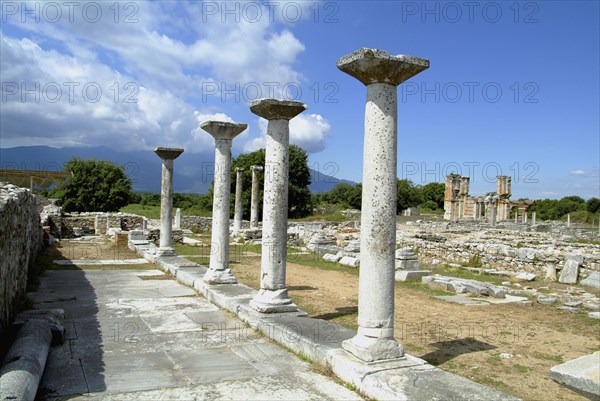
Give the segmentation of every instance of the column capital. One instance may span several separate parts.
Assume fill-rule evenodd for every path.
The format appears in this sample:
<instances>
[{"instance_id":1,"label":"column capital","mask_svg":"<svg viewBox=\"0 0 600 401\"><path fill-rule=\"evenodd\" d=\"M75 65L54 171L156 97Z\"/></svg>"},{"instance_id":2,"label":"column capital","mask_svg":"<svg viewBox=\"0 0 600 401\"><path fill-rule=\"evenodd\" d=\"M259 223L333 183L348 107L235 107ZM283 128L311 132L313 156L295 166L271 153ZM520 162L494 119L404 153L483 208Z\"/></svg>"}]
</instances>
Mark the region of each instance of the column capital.
<instances>
[{"instance_id":1,"label":"column capital","mask_svg":"<svg viewBox=\"0 0 600 401\"><path fill-rule=\"evenodd\" d=\"M308 108L306 104L296 101L281 100L275 99L257 99L251 102L250 107L251 112L259 116L268 120L290 120Z\"/></svg>"},{"instance_id":2,"label":"column capital","mask_svg":"<svg viewBox=\"0 0 600 401\"><path fill-rule=\"evenodd\" d=\"M342 71L354 77L366 85L377 83L387 83L396 86L407 80L428 68L431 65L428 59L405 55L400 55L392 56L387 52L382 50L366 48L362 48L339 59L336 66Z\"/></svg>"},{"instance_id":3,"label":"column capital","mask_svg":"<svg viewBox=\"0 0 600 401\"><path fill-rule=\"evenodd\" d=\"M213 120L201 123L200 128L207 132L215 138L215 140L232 140L247 128L247 124L239 123L235 123L220 121L211 121Z\"/></svg>"},{"instance_id":4,"label":"column capital","mask_svg":"<svg viewBox=\"0 0 600 401\"><path fill-rule=\"evenodd\" d=\"M158 147L154 149L154 151L161 159L166 160L172 160L177 158L180 154L184 152L184 148L172 148L162 147Z\"/></svg>"},{"instance_id":5,"label":"column capital","mask_svg":"<svg viewBox=\"0 0 600 401\"><path fill-rule=\"evenodd\" d=\"M264 167L259 165L253 165L250 167L252 171L260 171L264 170Z\"/></svg>"},{"instance_id":6,"label":"column capital","mask_svg":"<svg viewBox=\"0 0 600 401\"><path fill-rule=\"evenodd\" d=\"M236 173L242 172L246 169L244 167L236 167Z\"/></svg>"}]
</instances>

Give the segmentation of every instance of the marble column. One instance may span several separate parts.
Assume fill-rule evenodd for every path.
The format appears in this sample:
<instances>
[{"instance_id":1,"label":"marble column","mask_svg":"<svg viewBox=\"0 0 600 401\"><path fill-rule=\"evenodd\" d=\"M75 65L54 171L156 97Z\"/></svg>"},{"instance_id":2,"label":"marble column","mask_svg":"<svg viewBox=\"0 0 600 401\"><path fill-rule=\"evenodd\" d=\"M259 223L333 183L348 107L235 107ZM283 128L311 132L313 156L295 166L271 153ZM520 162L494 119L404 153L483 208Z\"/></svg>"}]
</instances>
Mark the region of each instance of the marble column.
<instances>
[{"instance_id":1,"label":"marble column","mask_svg":"<svg viewBox=\"0 0 600 401\"><path fill-rule=\"evenodd\" d=\"M173 215L172 211L173 199L173 161L185 150L181 148L172 148L158 147L153 151L162 159L161 203L160 216L160 236L159 247L156 253L159 256L165 256L174 255L175 251L172 247L172 229Z\"/></svg>"},{"instance_id":2,"label":"marble column","mask_svg":"<svg viewBox=\"0 0 600 401\"><path fill-rule=\"evenodd\" d=\"M567 215L567 227L570 227L571 221L571 215L569 212Z\"/></svg>"},{"instance_id":3,"label":"marble column","mask_svg":"<svg viewBox=\"0 0 600 401\"><path fill-rule=\"evenodd\" d=\"M534 212L536 211L532 212L532 225L536 225L536 212Z\"/></svg>"},{"instance_id":4,"label":"marble column","mask_svg":"<svg viewBox=\"0 0 600 401\"><path fill-rule=\"evenodd\" d=\"M174 228L176 229L180 229L181 227L181 209L179 208L176 209L174 224Z\"/></svg>"},{"instance_id":5,"label":"marble column","mask_svg":"<svg viewBox=\"0 0 600 401\"><path fill-rule=\"evenodd\" d=\"M429 67L429 60L403 55L392 56L384 51L373 49L361 49L341 58L337 63L339 69L357 79L367 87L363 163L360 266L359 279L358 331L356 336L341 343L344 349L363 361L374 361L402 357L405 349L394 339L394 306L397 182L397 86Z\"/></svg>"},{"instance_id":6,"label":"marble column","mask_svg":"<svg viewBox=\"0 0 600 401\"><path fill-rule=\"evenodd\" d=\"M262 166L255 165L251 166L252 174L252 181L251 204L250 228L257 229L259 226L259 202L260 198L259 177L259 172L263 170Z\"/></svg>"},{"instance_id":7,"label":"marble column","mask_svg":"<svg viewBox=\"0 0 600 401\"><path fill-rule=\"evenodd\" d=\"M229 267L229 225L231 162L231 148L232 140L247 128L247 124L240 124L218 121L206 121L199 126L215 138L215 155L212 226L211 249L209 268L203 278L205 282L212 284L237 283L236 279L232 274Z\"/></svg>"},{"instance_id":8,"label":"marble column","mask_svg":"<svg viewBox=\"0 0 600 401\"><path fill-rule=\"evenodd\" d=\"M244 168L239 168L239 166L236 170L236 189L235 193L234 216L233 231L233 235L238 235L242 228L242 215L243 209L242 205L243 183L243 174Z\"/></svg>"},{"instance_id":9,"label":"marble column","mask_svg":"<svg viewBox=\"0 0 600 401\"><path fill-rule=\"evenodd\" d=\"M526 210L524 213L524 223L526 224L528 221L528 213Z\"/></svg>"},{"instance_id":10,"label":"marble column","mask_svg":"<svg viewBox=\"0 0 600 401\"><path fill-rule=\"evenodd\" d=\"M302 102L271 99L257 99L251 103L250 110L255 114L268 120L266 143L263 212L261 276L259 293L250 301L250 306L257 311L264 313L290 312L299 310L290 298L286 286L286 256L287 234L288 188L289 141L289 121L308 108Z\"/></svg>"}]
</instances>

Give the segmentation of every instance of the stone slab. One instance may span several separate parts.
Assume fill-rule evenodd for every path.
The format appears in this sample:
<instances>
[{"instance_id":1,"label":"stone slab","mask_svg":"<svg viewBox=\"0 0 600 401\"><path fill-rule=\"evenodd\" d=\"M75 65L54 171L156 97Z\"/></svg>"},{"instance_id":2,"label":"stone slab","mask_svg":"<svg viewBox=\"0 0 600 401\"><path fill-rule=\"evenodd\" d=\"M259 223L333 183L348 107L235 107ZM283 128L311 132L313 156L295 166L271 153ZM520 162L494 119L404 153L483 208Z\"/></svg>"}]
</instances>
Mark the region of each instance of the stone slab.
<instances>
[{"instance_id":1,"label":"stone slab","mask_svg":"<svg viewBox=\"0 0 600 401\"><path fill-rule=\"evenodd\" d=\"M559 283L571 284L575 284L577 281L580 263L578 261L571 259L566 259L562 270L559 279Z\"/></svg>"},{"instance_id":2,"label":"stone slab","mask_svg":"<svg viewBox=\"0 0 600 401\"><path fill-rule=\"evenodd\" d=\"M600 312L589 312L587 315L589 318L596 319L600 319Z\"/></svg>"},{"instance_id":3,"label":"stone slab","mask_svg":"<svg viewBox=\"0 0 600 401\"><path fill-rule=\"evenodd\" d=\"M490 305L489 303L484 301L476 300L467 296L459 295L452 295L450 296L435 296L432 298L438 299L449 302L470 306L486 306Z\"/></svg>"},{"instance_id":4,"label":"stone slab","mask_svg":"<svg viewBox=\"0 0 600 401\"><path fill-rule=\"evenodd\" d=\"M600 272L592 272L588 277L580 282L581 285L587 286L595 288L600 289Z\"/></svg>"},{"instance_id":5,"label":"stone slab","mask_svg":"<svg viewBox=\"0 0 600 401\"><path fill-rule=\"evenodd\" d=\"M553 380L582 394L591 399L600 400L600 351L574 359L553 367L550 370L550 376Z\"/></svg>"},{"instance_id":6,"label":"stone slab","mask_svg":"<svg viewBox=\"0 0 600 401\"><path fill-rule=\"evenodd\" d=\"M395 281L400 281L404 282L409 281L421 281L422 277L427 276L432 274L432 271L428 270L395 270Z\"/></svg>"}]
</instances>

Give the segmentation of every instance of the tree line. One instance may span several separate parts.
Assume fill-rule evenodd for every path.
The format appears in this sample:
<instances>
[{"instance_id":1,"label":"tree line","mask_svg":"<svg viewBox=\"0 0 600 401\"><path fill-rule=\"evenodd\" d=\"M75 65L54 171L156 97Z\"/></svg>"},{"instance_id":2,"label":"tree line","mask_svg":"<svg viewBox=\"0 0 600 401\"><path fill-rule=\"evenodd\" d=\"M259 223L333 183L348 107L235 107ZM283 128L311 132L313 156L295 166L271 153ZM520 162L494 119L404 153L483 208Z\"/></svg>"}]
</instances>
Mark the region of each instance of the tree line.
<instances>
[{"instance_id":1,"label":"tree line","mask_svg":"<svg viewBox=\"0 0 600 401\"><path fill-rule=\"evenodd\" d=\"M139 204L143 206L160 206L160 194L132 192L131 179L127 176L123 167L107 161L74 158L66 164L65 171L72 172L72 178L44 195L62 199L63 209L67 212L117 211L128 204ZM362 184L339 183L329 192L311 194L308 188L311 181L307 152L295 145L291 145L289 151L288 217L293 218L301 218L311 215L314 209L330 206L340 209L361 209L362 191ZM559 200L547 199L533 201L528 212L536 211L536 217L541 220L558 220L570 213L573 221L590 223L597 218L596 214L600 212L600 199L596 197L585 200L578 196L566 196ZM397 182L397 208L398 212L411 207L420 207L426 211L443 212L445 184L433 182L425 185L418 185L409 180L399 180ZM253 165L265 166L265 150L261 149L254 152L240 155L232 161L231 178L231 215L233 215L237 167L243 168L244 191L242 196L244 219L249 219L250 211L252 172L250 168ZM209 214L212 210L213 189L211 184L208 194L174 193L173 206L185 210L187 214ZM262 214L262 193L264 176L270 172L268 168L259 173L260 196L259 205L259 218Z\"/></svg>"}]
</instances>

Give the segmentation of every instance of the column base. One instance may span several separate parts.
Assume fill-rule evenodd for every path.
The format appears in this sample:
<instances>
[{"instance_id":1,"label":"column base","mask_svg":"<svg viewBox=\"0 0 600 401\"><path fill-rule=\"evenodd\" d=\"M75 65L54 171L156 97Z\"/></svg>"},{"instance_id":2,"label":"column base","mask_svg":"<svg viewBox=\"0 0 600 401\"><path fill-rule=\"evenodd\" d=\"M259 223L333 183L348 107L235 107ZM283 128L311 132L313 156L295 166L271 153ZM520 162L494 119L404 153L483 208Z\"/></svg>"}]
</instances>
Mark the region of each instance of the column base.
<instances>
[{"instance_id":1,"label":"column base","mask_svg":"<svg viewBox=\"0 0 600 401\"><path fill-rule=\"evenodd\" d=\"M253 309L261 313L271 313L294 312L298 311L298 307L291 300L288 295L287 289L286 288L278 290L269 290L261 289L255 297L250 301L249 306Z\"/></svg>"},{"instance_id":2,"label":"column base","mask_svg":"<svg viewBox=\"0 0 600 401\"><path fill-rule=\"evenodd\" d=\"M400 358L404 356L404 348L393 338L382 338L368 337L360 333L351 339L342 342L342 348L364 362L371 362L383 360Z\"/></svg>"},{"instance_id":3,"label":"column base","mask_svg":"<svg viewBox=\"0 0 600 401\"><path fill-rule=\"evenodd\" d=\"M209 268L203 277L203 281L209 284L237 284L237 280L229 268L222 270L211 269Z\"/></svg>"},{"instance_id":4,"label":"column base","mask_svg":"<svg viewBox=\"0 0 600 401\"><path fill-rule=\"evenodd\" d=\"M166 256L176 256L176 253L174 249L170 247L164 247L156 249L155 254L157 257Z\"/></svg>"}]
</instances>

